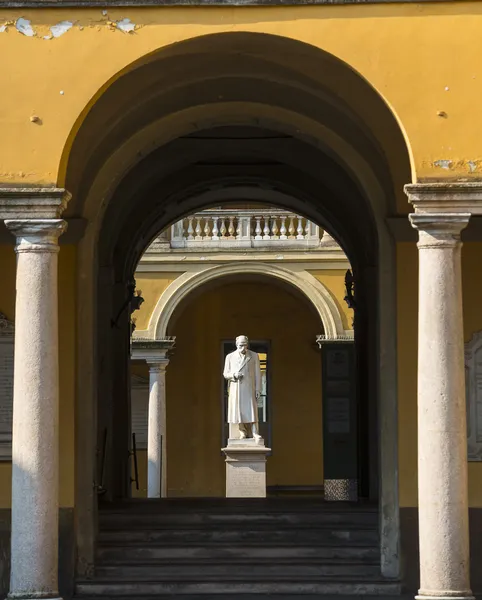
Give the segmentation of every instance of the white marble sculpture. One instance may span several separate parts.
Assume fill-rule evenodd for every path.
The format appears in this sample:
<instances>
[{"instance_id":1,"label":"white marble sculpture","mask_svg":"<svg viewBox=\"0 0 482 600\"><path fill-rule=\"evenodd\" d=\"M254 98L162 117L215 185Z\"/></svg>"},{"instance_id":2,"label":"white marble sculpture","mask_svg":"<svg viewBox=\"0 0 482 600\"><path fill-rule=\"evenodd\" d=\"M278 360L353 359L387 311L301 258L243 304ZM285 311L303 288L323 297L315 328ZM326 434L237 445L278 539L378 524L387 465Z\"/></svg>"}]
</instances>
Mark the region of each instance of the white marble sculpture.
<instances>
[{"instance_id":1,"label":"white marble sculpture","mask_svg":"<svg viewBox=\"0 0 482 600\"><path fill-rule=\"evenodd\" d=\"M260 395L261 385L261 374L258 354L248 349L249 341L247 337L242 335L236 338L236 350L226 356L224 374L225 379L229 381L229 390L227 423L232 424L239 424L240 440L252 436L256 442L261 442L258 426L258 410L257 401Z\"/></svg>"}]
</instances>

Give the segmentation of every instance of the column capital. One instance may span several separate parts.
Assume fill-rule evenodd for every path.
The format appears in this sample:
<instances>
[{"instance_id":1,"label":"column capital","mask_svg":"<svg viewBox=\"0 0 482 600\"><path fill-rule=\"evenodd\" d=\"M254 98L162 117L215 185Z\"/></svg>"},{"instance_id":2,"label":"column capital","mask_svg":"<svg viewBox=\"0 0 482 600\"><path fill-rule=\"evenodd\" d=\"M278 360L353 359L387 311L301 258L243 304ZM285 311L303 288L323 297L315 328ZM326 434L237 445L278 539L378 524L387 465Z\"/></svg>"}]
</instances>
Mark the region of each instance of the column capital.
<instances>
[{"instance_id":1,"label":"column capital","mask_svg":"<svg viewBox=\"0 0 482 600\"><path fill-rule=\"evenodd\" d=\"M169 362L167 358L169 354L175 347L176 338L173 336L155 340L143 338L132 338L131 345L131 358L134 360L144 360L148 363L155 363L165 361Z\"/></svg>"},{"instance_id":2,"label":"column capital","mask_svg":"<svg viewBox=\"0 0 482 600\"><path fill-rule=\"evenodd\" d=\"M167 357L165 358L160 358L146 359L146 362L149 368L149 371L155 373L160 373L165 372L170 361Z\"/></svg>"},{"instance_id":3,"label":"column capital","mask_svg":"<svg viewBox=\"0 0 482 600\"><path fill-rule=\"evenodd\" d=\"M72 195L65 188L45 187L13 187L0 187L0 219L58 219L65 209Z\"/></svg>"},{"instance_id":4,"label":"column capital","mask_svg":"<svg viewBox=\"0 0 482 600\"><path fill-rule=\"evenodd\" d=\"M482 182L470 182L439 181L432 182L408 184L404 186L404 190L407 196L409 201L414 207L417 213L459 213L482 214Z\"/></svg>"},{"instance_id":5,"label":"column capital","mask_svg":"<svg viewBox=\"0 0 482 600\"><path fill-rule=\"evenodd\" d=\"M36 252L40 253L49 252L58 252L58 239L67 227L66 221L59 219L17 219L15 220L6 220L5 225L17 239L16 249L17 253L26 252Z\"/></svg>"},{"instance_id":6,"label":"column capital","mask_svg":"<svg viewBox=\"0 0 482 600\"><path fill-rule=\"evenodd\" d=\"M460 233L467 225L470 219L470 213L414 213L409 215L410 224L419 232L418 248L443 247L453 247L461 243L460 238Z\"/></svg>"}]
</instances>

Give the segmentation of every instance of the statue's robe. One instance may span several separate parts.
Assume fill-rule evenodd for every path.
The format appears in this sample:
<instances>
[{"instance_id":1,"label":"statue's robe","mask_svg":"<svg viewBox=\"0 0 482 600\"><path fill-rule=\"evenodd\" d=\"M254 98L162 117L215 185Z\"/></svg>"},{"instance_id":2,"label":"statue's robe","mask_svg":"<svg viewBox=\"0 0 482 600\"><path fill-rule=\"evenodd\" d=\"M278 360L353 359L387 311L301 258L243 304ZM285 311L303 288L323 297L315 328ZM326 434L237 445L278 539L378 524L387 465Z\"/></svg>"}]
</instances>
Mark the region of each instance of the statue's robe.
<instances>
[{"instance_id":1,"label":"statue's robe","mask_svg":"<svg viewBox=\"0 0 482 600\"><path fill-rule=\"evenodd\" d=\"M260 393L261 389L261 375L259 357L257 353L248 349L244 355L237 350L226 356L224 372L224 378L229 381L229 391L227 423L241 424L257 423L258 419L256 393ZM244 376L239 380L234 380L233 375L239 372Z\"/></svg>"}]
</instances>

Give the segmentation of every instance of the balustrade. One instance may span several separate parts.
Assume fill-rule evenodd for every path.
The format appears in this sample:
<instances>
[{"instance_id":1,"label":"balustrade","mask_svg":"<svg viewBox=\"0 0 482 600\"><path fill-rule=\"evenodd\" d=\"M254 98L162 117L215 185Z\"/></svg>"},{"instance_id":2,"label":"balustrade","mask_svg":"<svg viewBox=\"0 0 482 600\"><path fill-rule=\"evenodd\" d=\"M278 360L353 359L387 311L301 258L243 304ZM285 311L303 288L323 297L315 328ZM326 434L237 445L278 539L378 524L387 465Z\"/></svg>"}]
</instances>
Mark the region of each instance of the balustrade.
<instances>
[{"instance_id":1,"label":"balustrade","mask_svg":"<svg viewBox=\"0 0 482 600\"><path fill-rule=\"evenodd\" d=\"M211 209L191 215L176 223L171 228L170 247L174 249L185 248L233 248L265 248L280 245L284 247L303 248L315 248L321 245L323 232L317 225L304 217L281 210L268 211L259 209L251 210L245 210L223 209L218 211Z\"/></svg>"}]
</instances>

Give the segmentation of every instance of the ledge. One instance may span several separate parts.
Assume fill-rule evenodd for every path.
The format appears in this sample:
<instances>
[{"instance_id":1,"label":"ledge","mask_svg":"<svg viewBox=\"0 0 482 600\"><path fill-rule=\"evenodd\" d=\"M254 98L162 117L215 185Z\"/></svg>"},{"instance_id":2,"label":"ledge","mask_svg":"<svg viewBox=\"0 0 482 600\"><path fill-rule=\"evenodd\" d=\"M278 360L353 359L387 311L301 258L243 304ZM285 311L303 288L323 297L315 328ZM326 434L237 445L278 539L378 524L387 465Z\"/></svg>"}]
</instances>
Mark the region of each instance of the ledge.
<instances>
[{"instance_id":1,"label":"ledge","mask_svg":"<svg viewBox=\"0 0 482 600\"><path fill-rule=\"evenodd\" d=\"M0 219L59 219L71 197L69 192L62 188L48 187L27 187L23 188L17 187L0 187Z\"/></svg>"},{"instance_id":2,"label":"ledge","mask_svg":"<svg viewBox=\"0 0 482 600\"><path fill-rule=\"evenodd\" d=\"M386 4L409 4L448 3L456 0L106 0L102 1L94 0L17 0L3 2L1 8L50 8L69 7L92 8L125 7L137 8L142 7L162 7L185 6L209 7L234 6L296 6L343 5Z\"/></svg>"}]
</instances>

